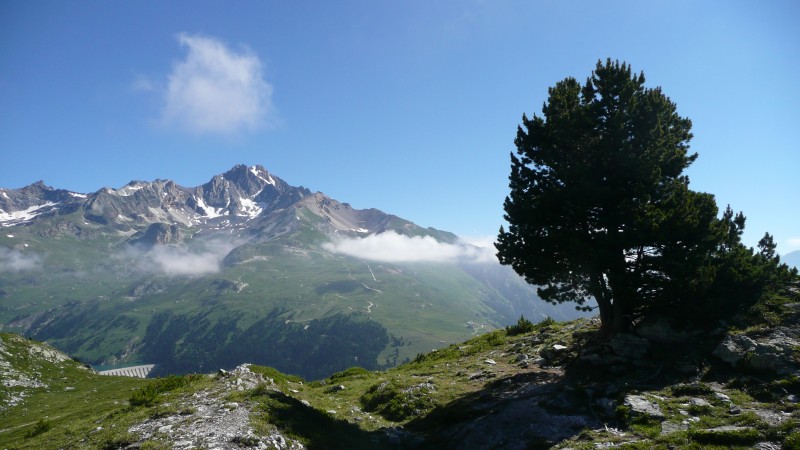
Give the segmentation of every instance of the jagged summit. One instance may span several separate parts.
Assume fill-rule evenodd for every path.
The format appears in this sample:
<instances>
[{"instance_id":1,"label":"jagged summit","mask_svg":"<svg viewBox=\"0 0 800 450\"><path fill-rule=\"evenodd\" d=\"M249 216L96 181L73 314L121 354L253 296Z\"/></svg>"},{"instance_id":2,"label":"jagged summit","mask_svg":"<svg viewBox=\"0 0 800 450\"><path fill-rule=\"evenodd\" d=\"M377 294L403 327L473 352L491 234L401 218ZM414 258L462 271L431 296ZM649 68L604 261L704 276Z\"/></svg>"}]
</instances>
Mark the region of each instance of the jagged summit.
<instances>
[{"instance_id":1,"label":"jagged summit","mask_svg":"<svg viewBox=\"0 0 800 450\"><path fill-rule=\"evenodd\" d=\"M19 189L0 189L0 227L25 226L42 222L54 216L74 223L68 229L74 231L92 227L109 227L118 233L136 234L135 239L140 239L147 230L164 230L175 226L204 231L234 230L263 238L269 238L295 231L304 224L326 234L353 236L364 236L389 230L408 235L431 235L440 240L451 242L457 239L454 235L432 229L424 229L408 221L375 209L357 210L320 192L312 193L308 188L292 186L260 165L249 166L240 164L196 187L184 187L170 180L159 179L151 181L134 180L119 188L104 187L93 193L83 194L48 187L41 181ZM148 239L148 242L159 242L164 239ZM162 224L156 228L149 228L155 224Z\"/></svg>"}]
</instances>

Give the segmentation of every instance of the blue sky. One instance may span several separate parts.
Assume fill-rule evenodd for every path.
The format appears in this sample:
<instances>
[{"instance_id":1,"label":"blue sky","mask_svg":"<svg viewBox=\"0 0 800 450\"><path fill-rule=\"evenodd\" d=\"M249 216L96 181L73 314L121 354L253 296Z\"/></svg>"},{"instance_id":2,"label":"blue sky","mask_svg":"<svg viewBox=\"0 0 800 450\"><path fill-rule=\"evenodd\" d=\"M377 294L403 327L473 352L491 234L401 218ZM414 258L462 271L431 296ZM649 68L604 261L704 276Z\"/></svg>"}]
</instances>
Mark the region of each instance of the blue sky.
<instances>
[{"instance_id":1,"label":"blue sky","mask_svg":"<svg viewBox=\"0 0 800 450\"><path fill-rule=\"evenodd\" d=\"M38 2L9 0L0 2L0 187L18 188L41 179L51 186L82 192L123 185L132 180L172 179L185 186L196 186L238 163L260 164L292 185L303 185L360 208L375 207L428 226L475 238L495 235L501 224L513 141L522 113L539 113L550 86L571 75L583 82L599 59L618 59L645 73L648 87L660 86L694 124L692 149L701 155L688 172L695 190L714 193L721 208L728 204L748 217L745 243L753 246L766 230L776 237L780 254L800 249L800 149L797 144L800 127L800 1L451 1L241 2L81 1Z\"/></svg>"}]
</instances>

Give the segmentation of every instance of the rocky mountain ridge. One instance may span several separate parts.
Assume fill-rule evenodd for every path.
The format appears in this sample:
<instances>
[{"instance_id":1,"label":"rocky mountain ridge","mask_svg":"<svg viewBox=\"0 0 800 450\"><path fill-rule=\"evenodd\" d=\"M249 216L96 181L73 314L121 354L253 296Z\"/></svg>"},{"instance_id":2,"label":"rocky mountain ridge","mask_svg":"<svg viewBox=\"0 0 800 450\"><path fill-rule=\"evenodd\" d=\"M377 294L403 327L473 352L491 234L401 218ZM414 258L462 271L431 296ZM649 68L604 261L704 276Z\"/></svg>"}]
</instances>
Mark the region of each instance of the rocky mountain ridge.
<instances>
[{"instance_id":1,"label":"rocky mountain ridge","mask_svg":"<svg viewBox=\"0 0 800 450\"><path fill-rule=\"evenodd\" d=\"M237 165L225 173L215 176L208 182L200 186L190 188L181 186L170 180L132 181L120 189L104 188L89 194L76 193L48 187L41 181L19 189L0 189L0 227L28 225L42 219L63 216L77 211L86 222L76 225L76 234L80 234L82 229L94 225L108 226L121 233L141 230L152 224L165 224L185 227L198 231L248 228L263 233L278 233L290 231L286 229L275 229L273 223L286 223L281 216L291 216L294 208L307 207L325 220L325 231L357 235L383 232L389 229L390 222L398 218L375 209L357 210L345 203L341 203L319 192L313 193L306 188L291 186L259 165L253 166ZM417 226L405 221L404 227L410 232L423 233ZM440 232L439 237L447 235ZM451 240L456 236L448 235Z\"/></svg>"}]
</instances>

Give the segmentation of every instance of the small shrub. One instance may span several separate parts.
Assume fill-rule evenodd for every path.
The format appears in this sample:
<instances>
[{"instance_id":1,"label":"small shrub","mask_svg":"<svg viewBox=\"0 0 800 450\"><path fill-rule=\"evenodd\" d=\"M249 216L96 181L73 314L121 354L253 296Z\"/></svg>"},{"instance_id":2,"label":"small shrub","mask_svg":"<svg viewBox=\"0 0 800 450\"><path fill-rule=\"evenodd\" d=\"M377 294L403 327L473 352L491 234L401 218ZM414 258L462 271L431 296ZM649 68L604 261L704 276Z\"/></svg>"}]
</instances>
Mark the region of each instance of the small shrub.
<instances>
[{"instance_id":1,"label":"small shrub","mask_svg":"<svg viewBox=\"0 0 800 450\"><path fill-rule=\"evenodd\" d=\"M683 384L673 385L670 389L673 395L678 397L683 396L695 396L710 395L715 391L707 383L699 383Z\"/></svg>"},{"instance_id":2,"label":"small shrub","mask_svg":"<svg viewBox=\"0 0 800 450\"><path fill-rule=\"evenodd\" d=\"M130 404L133 406L153 406L157 402L157 398L159 393L152 385L148 385L134 392L129 399Z\"/></svg>"},{"instance_id":3,"label":"small shrub","mask_svg":"<svg viewBox=\"0 0 800 450\"><path fill-rule=\"evenodd\" d=\"M265 396L271 394L269 393L274 392L272 389L268 388L266 384L261 383L254 388L250 391L250 396L253 397Z\"/></svg>"},{"instance_id":4,"label":"small shrub","mask_svg":"<svg viewBox=\"0 0 800 450\"><path fill-rule=\"evenodd\" d=\"M759 431L753 428L744 428L725 431L719 431L700 429L689 431L689 437L694 441L703 444L726 445L734 446L735 445L749 445L758 442L760 439Z\"/></svg>"},{"instance_id":5,"label":"small shrub","mask_svg":"<svg viewBox=\"0 0 800 450\"><path fill-rule=\"evenodd\" d=\"M782 448L788 450L800 450L800 431L794 431L786 436L786 438L784 439Z\"/></svg>"},{"instance_id":6,"label":"small shrub","mask_svg":"<svg viewBox=\"0 0 800 450\"><path fill-rule=\"evenodd\" d=\"M368 370L357 366L346 369L343 371L332 374L329 378L330 381L335 381L347 378L365 379L371 376L372 372Z\"/></svg>"},{"instance_id":7,"label":"small shrub","mask_svg":"<svg viewBox=\"0 0 800 450\"><path fill-rule=\"evenodd\" d=\"M25 439L30 438L44 433L48 431L53 427L50 421L43 419L39 419L32 429L25 433Z\"/></svg>"},{"instance_id":8,"label":"small shrub","mask_svg":"<svg viewBox=\"0 0 800 450\"><path fill-rule=\"evenodd\" d=\"M188 386L201 378L203 375L192 375L180 376L173 375L163 378L159 378L154 380L140 390L134 392L129 399L131 406L153 406L158 403L158 396L163 393L171 391Z\"/></svg>"},{"instance_id":9,"label":"small shrub","mask_svg":"<svg viewBox=\"0 0 800 450\"><path fill-rule=\"evenodd\" d=\"M252 372L260 374L266 378L271 378L274 382L278 383L291 382L296 383L300 383L304 382L303 378L298 376L285 374L276 369L271 367L263 366L252 365L249 367Z\"/></svg>"},{"instance_id":10,"label":"small shrub","mask_svg":"<svg viewBox=\"0 0 800 450\"><path fill-rule=\"evenodd\" d=\"M540 322L536 324L536 328L540 329L550 327L557 324L558 322L549 316Z\"/></svg>"},{"instance_id":11,"label":"small shrub","mask_svg":"<svg viewBox=\"0 0 800 450\"><path fill-rule=\"evenodd\" d=\"M131 445L138 441L138 437L130 433L123 433L119 434L110 436L102 442L99 448L103 450L116 450L126 448Z\"/></svg>"},{"instance_id":12,"label":"small shrub","mask_svg":"<svg viewBox=\"0 0 800 450\"><path fill-rule=\"evenodd\" d=\"M524 317L524 315L521 315L518 321L515 325L506 327L506 332L508 336L514 336L527 333L534 331L535 328L533 323Z\"/></svg>"},{"instance_id":13,"label":"small shrub","mask_svg":"<svg viewBox=\"0 0 800 450\"><path fill-rule=\"evenodd\" d=\"M408 386L402 386L395 381L388 381L372 386L361 398L361 402L364 407L365 411L372 411L376 412L386 419L394 421L401 421L413 416L417 416L431 410L435 405L429 395L432 391L426 385Z\"/></svg>"}]
</instances>

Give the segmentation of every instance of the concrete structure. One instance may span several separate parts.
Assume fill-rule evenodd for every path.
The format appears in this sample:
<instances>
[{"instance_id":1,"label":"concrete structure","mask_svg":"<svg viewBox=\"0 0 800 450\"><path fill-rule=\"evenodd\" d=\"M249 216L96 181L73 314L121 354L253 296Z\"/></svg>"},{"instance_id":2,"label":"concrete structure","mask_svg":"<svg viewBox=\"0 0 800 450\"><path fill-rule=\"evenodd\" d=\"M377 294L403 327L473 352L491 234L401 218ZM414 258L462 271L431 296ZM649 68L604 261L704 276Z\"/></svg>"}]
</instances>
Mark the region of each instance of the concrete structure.
<instances>
[{"instance_id":1,"label":"concrete structure","mask_svg":"<svg viewBox=\"0 0 800 450\"><path fill-rule=\"evenodd\" d=\"M125 376L129 377L146 378L147 376L153 368L155 364L151 364L147 365L142 365L116 369L101 371L97 373L104 375Z\"/></svg>"}]
</instances>

